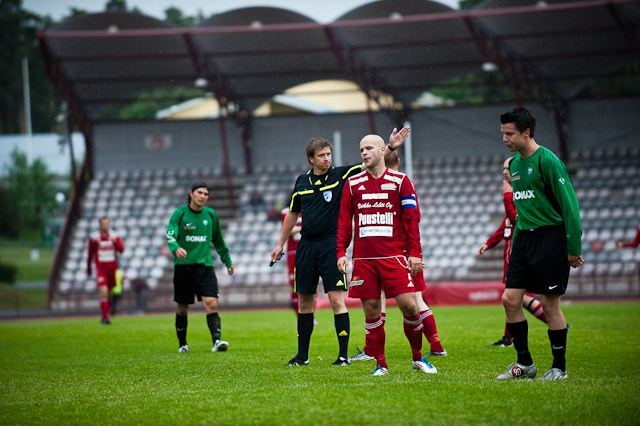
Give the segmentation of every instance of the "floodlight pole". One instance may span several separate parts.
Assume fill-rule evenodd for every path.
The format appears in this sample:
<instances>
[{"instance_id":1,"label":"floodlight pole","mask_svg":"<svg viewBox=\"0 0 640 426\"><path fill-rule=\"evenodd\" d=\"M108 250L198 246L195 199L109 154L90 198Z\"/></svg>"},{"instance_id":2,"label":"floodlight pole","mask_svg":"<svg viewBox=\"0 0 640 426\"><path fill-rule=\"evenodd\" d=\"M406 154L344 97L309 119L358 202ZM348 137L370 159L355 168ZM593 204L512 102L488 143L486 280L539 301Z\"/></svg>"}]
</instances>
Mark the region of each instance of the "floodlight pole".
<instances>
[{"instance_id":1,"label":"floodlight pole","mask_svg":"<svg viewBox=\"0 0 640 426\"><path fill-rule=\"evenodd\" d=\"M343 166L342 157L342 146L341 131L335 130L333 136L333 162L335 166Z\"/></svg>"}]
</instances>

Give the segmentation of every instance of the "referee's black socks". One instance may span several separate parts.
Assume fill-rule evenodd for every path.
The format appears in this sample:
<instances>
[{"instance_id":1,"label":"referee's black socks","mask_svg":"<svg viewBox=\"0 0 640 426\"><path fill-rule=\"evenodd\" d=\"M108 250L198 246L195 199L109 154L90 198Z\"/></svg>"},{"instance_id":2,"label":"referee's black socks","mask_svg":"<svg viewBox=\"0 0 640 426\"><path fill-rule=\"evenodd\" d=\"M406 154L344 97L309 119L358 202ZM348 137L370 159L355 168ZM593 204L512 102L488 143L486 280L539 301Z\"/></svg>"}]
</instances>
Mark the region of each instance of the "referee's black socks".
<instances>
[{"instance_id":1,"label":"referee's black socks","mask_svg":"<svg viewBox=\"0 0 640 426\"><path fill-rule=\"evenodd\" d=\"M220 339L221 335L221 322L219 314L216 311L215 313L207 314L206 319L207 319L207 323L211 333L214 346L216 341Z\"/></svg>"},{"instance_id":2,"label":"referee's black socks","mask_svg":"<svg viewBox=\"0 0 640 426\"><path fill-rule=\"evenodd\" d=\"M557 368L563 371L566 371L566 361L565 357L566 349L567 335L568 327L560 330L548 330L548 335L550 340L552 351L553 357L553 361L552 368Z\"/></svg>"},{"instance_id":3,"label":"referee's black socks","mask_svg":"<svg viewBox=\"0 0 640 426\"><path fill-rule=\"evenodd\" d=\"M343 313L335 315L334 318L335 327L339 343L339 356L344 358L348 358L348 345L350 333L350 321L348 312Z\"/></svg>"},{"instance_id":4,"label":"referee's black socks","mask_svg":"<svg viewBox=\"0 0 640 426\"><path fill-rule=\"evenodd\" d=\"M176 318L175 323L176 328L177 336L179 340L179 346L187 345L186 339L188 319L187 315L183 316L176 314Z\"/></svg>"},{"instance_id":5,"label":"referee's black socks","mask_svg":"<svg viewBox=\"0 0 640 426\"><path fill-rule=\"evenodd\" d=\"M313 331L314 323L314 313L298 313L298 322L297 326L298 330L298 347L297 358L301 360L308 360L309 347L311 335Z\"/></svg>"},{"instance_id":6,"label":"referee's black socks","mask_svg":"<svg viewBox=\"0 0 640 426\"><path fill-rule=\"evenodd\" d=\"M512 341L517 353L517 363L524 366L529 366L533 364L532 358L528 348L528 324L526 320L515 323L507 323L508 330L512 337Z\"/></svg>"}]
</instances>

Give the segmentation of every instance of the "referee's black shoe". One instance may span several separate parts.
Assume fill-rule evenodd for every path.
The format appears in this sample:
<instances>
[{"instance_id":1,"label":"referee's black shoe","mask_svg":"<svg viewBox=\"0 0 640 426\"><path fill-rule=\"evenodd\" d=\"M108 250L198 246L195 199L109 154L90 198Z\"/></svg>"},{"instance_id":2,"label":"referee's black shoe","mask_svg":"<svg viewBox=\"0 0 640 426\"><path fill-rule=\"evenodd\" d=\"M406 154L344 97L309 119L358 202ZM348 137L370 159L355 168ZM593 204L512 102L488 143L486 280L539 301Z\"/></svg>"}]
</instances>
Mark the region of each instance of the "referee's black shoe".
<instances>
[{"instance_id":1,"label":"referee's black shoe","mask_svg":"<svg viewBox=\"0 0 640 426\"><path fill-rule=\"evenodd\" d=\"M503 336L500 340L494 343L487 345L489 347L508 347L512 346L512 342L505 336Z\"/></svg>"},{"instance_id":2,"label":"referee's black shoe","mask_svg":"<svg viewBox=\"0 0 640 426\"><path fill-rule=\"evenodd\" d=\"M304 366L309 365L309 363L308 359L306 360L302 360L297 358L297 354L296 353L296 357L292 358L285 366Z\"/></svg>"},{"instance_id":3,"label":"referee's black shoe","mask_svg":"<svg viewBox=\"0 0 640 426\"><path fill-rule=\"evenodd\" d=\"M331 365L338 366L349 366L350 364L350 363L349 359L342 357L338 357L338 359Z\"/></svg>"}]
</instances>

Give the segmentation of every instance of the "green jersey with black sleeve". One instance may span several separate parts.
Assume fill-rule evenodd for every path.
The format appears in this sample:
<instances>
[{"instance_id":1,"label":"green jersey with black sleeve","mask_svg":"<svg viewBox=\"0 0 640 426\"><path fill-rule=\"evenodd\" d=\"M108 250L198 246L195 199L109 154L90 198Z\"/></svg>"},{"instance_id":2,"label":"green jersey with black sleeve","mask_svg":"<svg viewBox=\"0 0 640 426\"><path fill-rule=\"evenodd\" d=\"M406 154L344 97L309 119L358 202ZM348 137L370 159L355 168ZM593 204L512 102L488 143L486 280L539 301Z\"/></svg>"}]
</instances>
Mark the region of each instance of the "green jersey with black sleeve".
<instances>
[{"instance_id":1,"label":"green jersey with black sleeve","mask_svg":"<svg viewBox=\"0 0 640 426\"><path fill-rule=\"evenodd\" d=\"M174 211L170 219L166 235L168 246L174 257L174 265L184 265L203 264L207 266L213 266L211 251L212 242L223 263L228 267L233 264L229 254L229 250L223 238L219 219L215 210L205 206L200 212L193 211L187 204ZM187 255L184 259L180 259L175 255L178 248L182 248L187 251Z\"/></svg>"},{"instance_id":2,"label":"green jersey with black sleeve","mask_svg":"<svg viewBox=\"0 0 640 426\"><path fill-rule=\"evenodd\" d=\"M582 233L578 202L567 173L565 166L555 154L541 145L529 158L522 159L519 153L515 155L510 163L510 168L513 190L513 197L517 213L516 225L513 239L521 231L550 226L564 225L568 244L568 255L581 256L581 237Z\"/></svg>"}]
</instances>

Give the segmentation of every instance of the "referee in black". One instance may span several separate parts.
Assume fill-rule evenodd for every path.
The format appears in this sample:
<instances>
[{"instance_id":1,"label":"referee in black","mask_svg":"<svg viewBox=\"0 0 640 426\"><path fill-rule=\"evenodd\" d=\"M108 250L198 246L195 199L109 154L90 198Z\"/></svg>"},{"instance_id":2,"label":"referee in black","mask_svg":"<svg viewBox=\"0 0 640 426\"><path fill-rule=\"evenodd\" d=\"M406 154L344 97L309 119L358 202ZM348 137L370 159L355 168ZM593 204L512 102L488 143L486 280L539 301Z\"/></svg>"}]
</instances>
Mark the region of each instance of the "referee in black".
<instances>
[{"instance_id":1,"label":"referee in black","mask_svg":"<svg viewBox=\"0 0 640 426\"><path fill-rule=\"evenodd\" d=\"M346 277L338 270L336 262L336 241L341 193L347 178L362 171L362 164L339 167L331 167L332 144L323 138L314 138L307 143L306 154L312 169L297 178L290 204L290 210L285 217L279 242L271 254L272 263L279 261L283 255L284 245L300 214L303 216L301 239L297 248L295 264L295 282L294 291L299 293L298 336L298 353L285 365L290 366L309 365L308 359L310 340L314 325L314 317L313 310L319 277L322 277L324 289L328 295L333 312L336 331L339 343L339 357L332 365L344 366L349 365L347 350L350 332L349 316L344 300L344 291L348 289ZM402 145L409 134L409 127L403 127L399 132L395 127L389 139L389 144L392 150Z\"/></svg>"}]
</instances>

